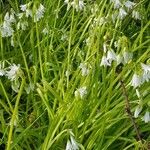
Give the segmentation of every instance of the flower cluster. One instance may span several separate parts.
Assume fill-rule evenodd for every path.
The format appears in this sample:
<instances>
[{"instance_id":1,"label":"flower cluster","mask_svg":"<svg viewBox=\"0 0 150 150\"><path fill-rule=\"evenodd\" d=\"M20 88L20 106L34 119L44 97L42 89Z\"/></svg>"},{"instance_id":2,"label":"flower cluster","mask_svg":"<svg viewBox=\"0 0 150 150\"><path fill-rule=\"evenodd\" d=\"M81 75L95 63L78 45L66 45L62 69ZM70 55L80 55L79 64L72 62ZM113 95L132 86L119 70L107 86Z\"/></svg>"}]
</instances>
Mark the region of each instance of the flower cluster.
<instances>
[{"instance_id":1,"label":"flower cluster","mask_svg":"<svg viewBox=\"0 0 150 150\"><path fill-rule=\"evenodd\" d=\"M142 73L139 74L135 73L134 72L130 85L131 83L131 87L132 86L135 88L140 87L143 83L148 82L149 82L150 78L150 65L148 65L141 63Z\"/></svg>"},{"instance_id":2,"label":"flower cluster","mask_svg":"<svg viewBox=\"0 0 150 150\"><path fill-rule=\"evenodd\" d=\"M85 6L85 4L83 0L78 0L80 1L73 0L71 3L69 0L65 0L64 3L67 4L67 10L69 10L72 6L76 11L83 10Z\"/></svg>"},{"instance_id":3,"label":"flower cluster","mask_svg":"<svg viewBox=\"0 0 150 150\"><path fill-rule=\"evenodd\" d=\"M34 22L36 22L40 20L44 15L45 9L43 5L41 4L40 3L39 7L34 10L35 9L31 8L31 2L27 3L29 4L20 5L20 11L22 12L18 13L16 13L12 8L10 12L6 12L6 14L5 14L3 23L0 26L0 32L2 37L11 37L11 46L14 46L14 37L15 29L16 29L19 30L26 30L28 26L28 20L26 20L30 17L33 17ZM15 23L18 26L15 28Z\"/></svg>"},{"instance_id":4,"label":"flower cluster","mask_svg":"<svg viewBox=\"0 0 150 150\"><path fill-rule=\"evenodd\" d=\"M119 0L110 0L111 4L112 2L114 6L115 7L113 8L118 10L118 12L112 15L113 23L116 18L117 20L117 17L122 20L123 19L127 16L130 11L132 11L132 18L137 19L135 20L139 19L140 21L141 17L138 11L132 9L135 7L136 3L132 2L128 0L127 1L123 1L123 2Z\"/></svg>"},{"instance_id":5,"label":"flower cluster","mask_svg":"<svg viewBox=\"0 0 150 150\"><path fill-rule=\"evenodd\" d=\"M80 97L82 100L87 93L87 87L85 86L83 87L82 87L76 90L74 94L75 94L75 97Z\"/></svg>"},{"instance_id":6,"label":"flower cluster","mask_svg":"<svg viewBox=\"0 0 150 150\"><path fill-rule=\"evenodd\" d=\"M88 65L85 63L80 63L79 69L80 67L82 74L82 76L87 76L88 75L90 70L88 69Z\"/></svg>"},{"instance_id":7,"label":"flower cluster","mask_svg":"<svg viewBox=\"0 0 150 150\"><path fill-rule=\"evenodd\" d=\"M4 21L2 25L0 25L0 30L2 37L9 37L13 35L14 31L13 26L12 28L13 24L13 22L14 24L16 20L15 19L14 12L12 9L11 13L7 12L4 17Z\"/></svg>"},{"instance_id":8,"label":"flower cluster","mask_svg":"<svg viewBox=\"0 0 150 150\"><path fill-rule=\"evenodd\" d=\"M100 66L105 66L103 67L110 66L111 66L112 62L115 61L116 61L117 65L121 64L119 63L125 64L129 62L131 59L132 61L132 53L127 51L127 50L124 49L123 51L118 54L115 53L113 49L109 48L107 48L107 46L104 42L103 47L104 55L102 57L101 61Z\"/></svg>"}]
</instances>

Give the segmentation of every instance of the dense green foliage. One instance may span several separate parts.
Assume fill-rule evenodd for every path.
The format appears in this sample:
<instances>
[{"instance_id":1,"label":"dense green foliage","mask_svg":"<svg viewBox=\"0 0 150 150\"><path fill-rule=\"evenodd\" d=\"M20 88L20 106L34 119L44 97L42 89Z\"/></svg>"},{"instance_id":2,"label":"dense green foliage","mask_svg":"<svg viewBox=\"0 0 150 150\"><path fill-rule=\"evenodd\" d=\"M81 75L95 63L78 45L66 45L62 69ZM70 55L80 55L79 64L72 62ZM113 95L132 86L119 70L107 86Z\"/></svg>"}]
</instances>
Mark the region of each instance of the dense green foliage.
<instances>
[{"instance_id":1,"label":"dense green foliage","mask_svg":"<svg viewBox=\"0 0 150 150\"><path fill-rule=\"evenodd\" d=\"M0 1L1 5L0 23L2 29L2 24L4 21L4 17L7 12L11 13L11 7L15 12L16 21L12 25L14 31L12 36L2 37L2 33L0 33L0 61L1 59L0 72L3 68L7 75L0 75L0 149L27 150L62 150L66 149L67 142L71 135L81 150L111 150L120 149L118 150L148 149L148 144L150 141L150 120L146 123L141 119L147 111L150 112L150 90L149 81L135 88L131 84L132 77L135 72L141 74L142 70L140 66L141 62L150 66L150 4L149 0L137 1L135 6L130 11L126 10L128 14L122 18L119 18L118 11L110 0L85 0L84 6L81 11L71 6L68 10L67 5L63 0L51 0L40 1L45 8L43 15L40 19L36 21L31 16L27 17L25 15L20 19L17 14L22 12L19 5L28 3L30 1L10 1ZM105 54L104 49L105 45L107 50L112 49L118 55L127 52L133 55L128 61L120 64L113 60L106 65L102 65L102 58ZM139 128L141 138L142 142L137 140L137 136L132 123L125 110L126 102L120 80L123 80L126 89L134 119ZM14 64L18 64L17 79L13 79L9 78L10 66ZM30 7L34 15L36 11L40 4L38 0L30 2ZM143 107L139 117L134 118L135 109L139 105ZM28 23L25 30L18 27L18 23L20 20ZM132 17L132 10L135 9L140 13L140 18L136 19ZM114 22L112 19L112 14L118 14ZM137 97L136 89L141 94ZM117 41L117 46L114 45Z\"/></svg>"}]
</instances>

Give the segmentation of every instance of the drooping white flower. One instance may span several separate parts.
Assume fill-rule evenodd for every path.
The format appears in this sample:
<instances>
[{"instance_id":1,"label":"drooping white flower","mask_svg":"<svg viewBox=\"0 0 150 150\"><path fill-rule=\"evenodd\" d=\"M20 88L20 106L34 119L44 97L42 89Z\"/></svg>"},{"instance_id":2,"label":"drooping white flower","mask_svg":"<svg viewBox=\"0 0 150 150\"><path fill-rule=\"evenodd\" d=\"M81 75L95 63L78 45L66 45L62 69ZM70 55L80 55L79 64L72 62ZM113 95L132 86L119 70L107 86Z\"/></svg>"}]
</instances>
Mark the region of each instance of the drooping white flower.
<instances>
[{"instance_id":1,"label":"drooping white flower","mask_svg":"<svg viewBox=\"0 0 150 150\"><path fill-rule=\"evenodd\" d=\"M73 136L71 134L70 138L71 139L67 141L66 150L79 150L78 144L75 140Z\"/></svg>"},{"instance_id":2,"label":"drooping white flower","mask_svg":"<svg viewBox=\"0 0 150 150\"><path fill-rule=\"evenodd\" d=\"M133 86L135 88L139 87L142 83L142 79L141 76L135 73L134 74L131 81L131 86Z\"/></svg>"},{"instance_id":3,"label":"drooping white flower","mask_svg":"<svg viewBox=\"0 0 150 150\"><path fill-rule=\"evenodd\" d=\"M132 17L137 20L141 20L141 17L139 12L134 10L132 12Z\"/></svg>"},{"instance_id":4,"label":"drooping white flower","mask_svg":"<svg viewBox=\"0 0 150 150\"><path fill-rule=\"evenodd\" d=\"M130 1L126 1L124 4L126 8L127 6L128 10L133 8L135 5L135 3Z\"/></svg>"},{"instance_id":5,"label":"drooping white flower","mask_svg":"<svg viewBox=\"0 0 150 150\"><path fill-rule=\"evenodd\" d=\"M146 73L150 72L150 65L147 65L143 63L141 63L141 66L144 72Z\"/></svg>"},{"instance_id":6,"label":"drooping white flower","mask_svg":"<svg viewBox=\"0 0 150 150\"><path fill-rule=\"evenodd\" d=\"M120 19L123 19L127 14L127 12L122 8L120 8L119 11L119 15L118 15Z\"/></svg>"},{"instance_id":7,"label":"drooping white flower","mask_svg":"<svg viewBox=\"0 0 150 150\"><path fill-rule=\"evenodd\" d=\"M17 24L17 29L20 30L18 29L25 30L26 30L28 26L28 22L26 21L19 21Z\"/></svg>"},{"instance_id":8,"label":"drooping white flower","mask_svg":"<svg viewBox=\"0 0 150 150\"><path fill-rule=\"evenodd\" d=\"M27 9L26 11L26 15L27 19L30 15L31 18L33 15L32 10L31 9Z\"/></svg>"},{"instance_id":9,"label":"drooping white flower","mask_svg":"<svg viewBox=\"0 0 150 150\"><path fill-rule=\"evenodd\" d=\"M0 76L4 76L5 75L5 71L2 69L0 69Z\"/></svg>"},{"instance_id":10,"label":"drooping white flower","mask_svg":"<svg viewBox=\"0 0 150 150\"><path fill-rule=\"evenodd\" d=\"M36 11L34 17L34 22L38 22L40 19L44 17L45 8L44 7L41 3L39 7Z\"/></svg>"},{"instance_id":11,"label":"drooping white flower","mask_svg":"<svg viewBox=\"0 0 150 150\"><path fill-rule=\"evenodd\" d=\"M107 59L110 64L111 64L113 60L117 60L117 58L115 52L111 49L112 50L108 50L107 55Z\"/></svg>"},{"instance_id":12,"label":"drooping white flower","mask_svg":"<svg viewBox=\"0 0 150 150\"><path fill-rule=\"evenodd\" d=\"M14 31L10 23L5 21L4 21L0 28L1 33L2 37L9 37L13 35Z\"/></svg>"},{"instance_id":13,"label":"drooping white flower","mask_svg":"<svg viewBox=\"0 0 150 150\"><path fill-rule=\"evenodd\" d=\"M20 83L18 79L16 79L12 81L11 84L12 90L16 92L17 93L18 93L20 85Z\"/></svg>"},{"instance_id":14,"label":"drooping white flower","mask_svg":"<svg viewBox=\"0 0 150 150\"><path fill-rule=\"evenodd\" d=\"M117 61L117 65L118 65L124 62L124 59L122 55L120 54L119 53L116 57Z\"/></svg>"},{"instance_id":15,"label":"drooping white flower","mask_svg":"<svg viewBox=\"0 0 150 150\"><path fill-rule=\"evenodd\" d=\"M76 97L80 96L82 100L83 98L87 93L87 87L85 86L83 87L82 87L76 90L75 93L75 97Z\"/></svg>"},{"instance_id":16,"label":"drooping white flower","mask_svg":"<svg viewBox=\"0 0 150 150\"><path fill-rule=\"evenodd\" d=\"M43 34L46 35L49 33L48 29L46 28L45 27L42 31Z\"/></svg>"},{"instance_id":17,"label":"drooping white flower","mask_svg":"<svg viewBox=\"0 0 150 150\"><path fill-rule=\"evenodd\" d=\"M80 63L79 69L80 67L82 74L82 76L85 76L89 74L89 70L87 64L85 63Z\"/></svg>"},{"instance_id":18,"label":"drooping white flower","mask_svg":"<svg viewBox=\"0 0 150 150\"><path fill-rule=\"evenodd\" d=\"M25 11L26 11L27 7L27 4L23 4L25 5L20 5L20 10Z\"/></svg>"},{"instance_id":19,"label":"drooping white flower","mask_svg":"<svg viewBox=\"0 0 150 150\"><path fill-rule=\"evenodd\" d=\"M133 54L129 52L125 51L123 52L124 64L125 64L129 62L131 59L132 61Z\"/></svg>"},{"instance_id":20,"label":"drooping white flower","mask_svg":"<svg viewBox=\"0 0 150 150\"><path fill-rule=\"evenodd\" d=\"M75 9L76 9L76 11L82 10L84 8L84 4L85 5L83 0L79 0L78 2L76 1L71 2L71 6Z\"/></svg>"},{"instance_id":21,"label":"drooping white flower","mask_svg":"<svg viewBox=\"0 0 150 150\"><path fill-rule=\"evenodd\" d=\"M71 141L72 145L72 150L78 150L79 149L77 143L74 138L73 136L70 136Z\"/></svg>"},{"instance_id":22,"label":"drooping white flower","mask_svg":"<svg viewBox=\"0 0 150 150\"><path fill-rule=\"evenodd\" d=\"M142 119L145 123L148 123L150 120L150 114L147 110L146 112Z\"/></svg>"},{"instance_id":23,"label":"drooping white flower","mask_svg":"<svg viewBox=\"0 0 150 150\"><path fill-rule=\"evenodd\" d=\"M150 72L146 72L148 73L144 72L142 76L142 82L144 83L145 82L149 82L150 78Z\"/></svg>"},{"instance_id":24,"label":"drooping white flower","mask_svg":"<svg viewBox=\"0 0 150 150\"><path fill-rule=\"evenodd\" d=\"M110 66L111 66L111 63L108 61L106 56L104 54L101 60L100 66L105 66L103 67Z\"/></svg>"},{"instance_id":25,"label":"drooping white flower","mask_svg":"<svg viewBox=\"0 0 150 150\"><path fill-rule=\"evenodd\" d=\"M72 150L73 148L72 149L72 145L70 141L70 140L67 141L66 150Z\"/></svg>"},{"instance_id":26,"label":"drooping white flower","mask_svg":"<svg viewBox=\"0 0 150 150\"><path fill-rule=\"evenodd\" d=\"M121 5L121 4L120 0L111 0L111 3L112 1L114 5L114 9L118 9Z\"/></svg>"},{"instance_id":27,"label":"drooping white flower","mask_svg":"<svg viewBox=\"0 0 150 150\"><path fill-rule=\"evenodd\" d=\"M142 107L138 105L135 110L134 115L135 118L137 118L142 110Z\"/></svg>"},{"instance_id":28,"label":"drooping white flower","mask_svg":"<svg viewBox=\"0 0 150 150\"><path fill-rule=\"evenodd\" d=\"M16 79L18 76L18 72L20 68L20 65L16 65L14 64L10 66L9 69L11 70L7 71L6 70L6 75L8 78L9 79L12 81Z\"/></svg>"}]
</instances>

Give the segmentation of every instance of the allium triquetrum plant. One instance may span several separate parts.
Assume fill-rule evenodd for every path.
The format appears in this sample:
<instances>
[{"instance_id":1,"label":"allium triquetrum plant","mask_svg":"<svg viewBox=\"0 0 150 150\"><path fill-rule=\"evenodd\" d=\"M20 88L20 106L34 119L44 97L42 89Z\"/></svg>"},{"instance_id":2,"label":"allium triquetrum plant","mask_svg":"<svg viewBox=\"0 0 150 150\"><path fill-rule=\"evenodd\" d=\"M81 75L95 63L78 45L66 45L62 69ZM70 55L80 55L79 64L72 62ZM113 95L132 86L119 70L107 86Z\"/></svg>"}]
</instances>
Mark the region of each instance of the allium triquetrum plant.
<instances>
[{"instance_id":1,"label":"allium triquetrum plant","mask_svg":"<svg viewBox=\"0 0 150 150\"><path fill-rule=\"evenodd\" d=\"M150 61L150 5L149 0L134 1L124 0L79 0L27 1L13 1L0 1L0 96L0 149L13 150L35 150L113 150L117 149L122 150L141 149L146 150L150 148Z\"/></svg>"}]
</instances>

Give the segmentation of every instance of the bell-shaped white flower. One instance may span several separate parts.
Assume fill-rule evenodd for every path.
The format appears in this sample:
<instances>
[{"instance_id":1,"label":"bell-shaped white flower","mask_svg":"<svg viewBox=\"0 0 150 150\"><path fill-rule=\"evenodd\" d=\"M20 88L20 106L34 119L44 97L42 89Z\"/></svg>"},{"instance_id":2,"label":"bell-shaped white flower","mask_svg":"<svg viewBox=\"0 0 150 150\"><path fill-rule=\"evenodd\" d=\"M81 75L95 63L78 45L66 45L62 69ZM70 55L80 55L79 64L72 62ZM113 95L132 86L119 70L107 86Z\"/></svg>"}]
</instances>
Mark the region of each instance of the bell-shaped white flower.
<instances>
[{"instance_id":1,"label":"bell-shaped white flower","mask_svg":"<svg viewBox=\"0 0 150 150\"><path fill-rule=\"evenodd\" d=\"M150 122L150 112L146 111L145 115L143 116L142 120L146 123Z\"/></svg>"},{"instance_id":2,"label":"bell-shaped white flower","mask_svg":"<svg viewBox=\"0 0 150 150\"><path fill-rule=\"evenodd\" d=\"M66 150L79 150L78 143L77 143L72 135L70 135L70 140L67 141Z\"/></svg>"},{"instance_id":3,"label":"bell-shaped white flower","mask_svg":"<svg viewBox=\"0 0 150 150\"><path fill-rule=\"evenodd\" d=\"M142 110L142 107L141 106L137 106L134 113L134 117L137 118Z\"/></svg>"},{"instance_id":4,"label":"bell-shaped white flower","mask_svg":"<svg viewBox=\"0 0 150 150\"><path fill-rule=\"evenodd\" d=\"M124 62L123 56L120 54L119 54L116 56L117 64L118 65Z\"/></svg>"},{"instance_id":5,"label":"bell-shaped white flower","mask_svg":"<svg viewBox=\"0 0 150 150\"><path fill-rule=\"evenodd\" d=\"M82 100L87 93L87 87L85 86L83 87L82 87L76 90L74 94L75 94L75 98L76 97L80 96Z\"/></svg>"},{"instance_id":6,"label":"bell-shaped white flower","mask_svg":"<svg viewBox=\"0 0 150 150\"><path fill-rule=\"evenodd\" d=\"M4 76L5 75L5 71L2 69L0 69L0 76Z\"/></svg>"},{"instance_id":7,"label":"bell-shaped white flower","mask_svg":"<svg viewBox=\"0 0 150 150\"><path fill-rule=\"evenodd\" d=\"M76 1L71 2L71 6L77 10L75 11L78 11L84 9L85 6L83 5L85 5L83 0L79 0L78 2Z\"/></svg>"},{"instance_id":8,"label":"bell-shaped white flower","mask_svg":"<svg viewBox=\"0 0 150 150\"><path fill-rule=\"evenodd\" d=\"M34 22L38 22L40 19L44 17L45 8L41 3L39 7L36 11L34 17Z\"/></svg>"},{"instance_id":9,"label":"bell-shaped white flower","mask_svg":"<svg viewBox=\"0 0 150 150\"><path fill-rule=\"evenodd\" d=\"M142 83L142 79L141 76L135 73L134 74L130 83L132 87L133 86L135 88L139 87Z\"/></svg>"},{"instance_id":10,"label":"bell-shaped white flower","mask_svg":"<svg viewBox=\"0 0 150 150\"><path fill-rule=\"evenodd\" d=\"M120 19L123 19L127 14L127 12L122 8L120 8L119 11L119 15L118 15Z\"/></svg>"},{"instance_id":11,"label":"bell-shaped white flower","mask_svg":"<svg viewBox=\"0 0 150 150\"><path fill-rule=\"evenodd\" d=\"M141 20L141 17L139 12L134 10L132 12L132 17L137 20Z\"/></svg>"},{"instance_id":12,"label":"bell-shaped white flower","mask_svg":"<svg viewBox=\"0 0 150 150\"><path fill-rule=\"evenodd\" d=\"M128 10L133 8L135 5L135 3L130 1L126 1L124 4L127 9L128 7Z\"/></svg>"},{"instance_id":13,"label":"bell-shaped white flower","mask_svg":"<svg viewBox=\"0 0 150 150\"><path fill-rule=\"evenodd\" d=\"M12 81L14 81L17 77L18 79L18 72L20 68L20 65L16 65L14 64L10 66L9 69L11 70L7 71L6 70L6 75L8 78L9 79Z\"/></svg>"},{"instance_id":14,"label":"bell-shaped white flower","mask_svg":"<svg viewBox=\"0 0 150 150\"><path fill-rule=\"evenodd\" d=\"M114 61L117 60L117 57L114 51L111 49L112 50L108 50L107 55L107 59L110 64L111 64L114 59Z\"/></svg>"},{"instance_id":15,"label":"bell-shaped white flower","mask_svg":"<svg viewBox=\"0 0 150 150\"><path fill-rule=\"evenodd\" d=\"M144 72L146 73L150 72L150 65L147 65L143 63L141 63L141 66Z\"/></svg>"},{"instance_id":16,"label":"bell-shaped white flower","mask_svg":"<svg viewBox=\"0 0 150 150\"><path fill-rule=\"evenodd\" d=\"M26 11L27 7L27 4L23 4L25 5L20 5L20 10L25 11Z\"/></svg>"},{"instance_id":17,"label":"bell-shaped white flower","mask_svg":"<svg viewBox=\"0 0 150 150\"><path fill-rule=\"evenodd\" d=\"M121 7L121 3L120 0L111 0L111 3L112 1L114 5L114 9L119 9L117 8Z\"/></svg>"},{"instance_id":18,"label":"bell-shaped white flower","mask_svg":"<svg viewBox=\"0 0 150 150\"><path fill-rule=\"evenodd\" d=\"M108 61L106 56L104 54L101 60L100 66L105 66L103 67L110 66L111 66L111 63Z\"/></svg>"},{"instance_id":19,"label":"bell-shaped white flower","mask_svg":"<svg viewBox=\"0 0 150 150\"><path fill-rule=\"evenodd\" d=\"M123 52L124 64L127 64L131 59L132 61L133 54L129 52L125 51Z\"/></svg>"},{"instance_id":20,"label":"bell-shaped white flower","mask_svg":"<svg viewBox=\"0 0 150 150\"><path fill-rule=\"evenodd\" d=\"M81 63L79 67L81 69L82 75L83 76L87 76L89 74L89 70L87 64L85 63Z\"/></svg>"}]
</instances>

